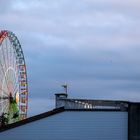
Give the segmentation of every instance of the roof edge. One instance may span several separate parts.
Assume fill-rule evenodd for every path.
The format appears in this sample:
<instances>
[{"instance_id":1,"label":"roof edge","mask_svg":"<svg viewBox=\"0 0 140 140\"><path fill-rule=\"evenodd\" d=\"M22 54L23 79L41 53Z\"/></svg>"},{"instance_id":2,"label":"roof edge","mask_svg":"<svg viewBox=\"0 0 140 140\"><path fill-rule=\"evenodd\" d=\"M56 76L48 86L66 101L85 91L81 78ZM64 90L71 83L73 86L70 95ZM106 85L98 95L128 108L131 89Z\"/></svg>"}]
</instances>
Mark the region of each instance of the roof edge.
<instances>
[{"instance_id":1,"label":"roof edge","mask_svg":"<svg viewBox=\"0 0 140 140\"><path fill-rule=\"evenodd\" d=\"M65 109L65 111L80 111L93 112L127 112L129 110L125 109L121 110L122 109L104 109L96 108L94 109Z\"/></svg>"},{"instance_id":2,"label":"roof edge","mask_svg":"<svg viewBox=\"0 0 140 140\"><path fill-rule=\"evenodd\" d=\"M28 123L33 122L37 120L38 120L54 115L60 113L64 111L64 107L59 107L61 108L54 109L50 111L43 113L42 113L38 115L33 116L23 120L10 124L9 124L5 126L0 128L0 132L6 131L6 130L14 128L20 126L24 125Z\"/></svg>"}]
</instances>

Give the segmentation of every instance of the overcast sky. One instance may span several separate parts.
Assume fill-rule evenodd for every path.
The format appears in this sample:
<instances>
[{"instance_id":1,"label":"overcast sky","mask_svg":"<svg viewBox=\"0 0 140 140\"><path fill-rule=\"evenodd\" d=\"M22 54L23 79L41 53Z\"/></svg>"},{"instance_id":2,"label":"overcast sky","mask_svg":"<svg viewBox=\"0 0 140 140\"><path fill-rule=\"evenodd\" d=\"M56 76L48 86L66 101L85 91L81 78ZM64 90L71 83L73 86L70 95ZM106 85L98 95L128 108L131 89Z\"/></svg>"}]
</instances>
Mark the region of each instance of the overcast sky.
<instances>
[{"instance_id":1,"label":"overcast sky","mask_svg":"<svg viewBox=\"0 0 140 140\"><path fill-rule=\"evenodd\" d=\"M54 107L54 93L59 92L63 92L61 85L67 82L69 86L69 97L74 98L103 99L125 100L134 101L140 101L140 20L140 0L60 0L0 0L0 29L6 29L15 33L20 41L24 52L27 66L29 86L29 115L31 115L46 111Z\"/></svg>"}]
</instances>

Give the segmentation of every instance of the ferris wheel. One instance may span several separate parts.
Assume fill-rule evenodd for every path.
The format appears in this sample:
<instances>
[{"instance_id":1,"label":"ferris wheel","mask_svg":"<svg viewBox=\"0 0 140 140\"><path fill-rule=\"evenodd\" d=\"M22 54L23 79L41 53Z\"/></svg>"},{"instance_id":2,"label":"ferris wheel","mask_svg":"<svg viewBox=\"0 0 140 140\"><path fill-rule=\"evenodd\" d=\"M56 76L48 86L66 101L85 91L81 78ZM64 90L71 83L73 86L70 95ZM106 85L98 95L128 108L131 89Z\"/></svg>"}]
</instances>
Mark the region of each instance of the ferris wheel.
<instances>
[{"instance_id":1,"label":"ferris wheel","mask_svg":"<svg viewBox=\"0 0 140 140\"><path fill-rule=\"evenodd\" d=\"M15 34L9 31L5 30L4 30L0 32L0 110L1 122L3 121L2 119L3 117L6 121L6 124L9 124L26 118L27 117L28 99L28 88L27 81L26 66L22 49L19 41Z\"/></svg>"}]
</instances>

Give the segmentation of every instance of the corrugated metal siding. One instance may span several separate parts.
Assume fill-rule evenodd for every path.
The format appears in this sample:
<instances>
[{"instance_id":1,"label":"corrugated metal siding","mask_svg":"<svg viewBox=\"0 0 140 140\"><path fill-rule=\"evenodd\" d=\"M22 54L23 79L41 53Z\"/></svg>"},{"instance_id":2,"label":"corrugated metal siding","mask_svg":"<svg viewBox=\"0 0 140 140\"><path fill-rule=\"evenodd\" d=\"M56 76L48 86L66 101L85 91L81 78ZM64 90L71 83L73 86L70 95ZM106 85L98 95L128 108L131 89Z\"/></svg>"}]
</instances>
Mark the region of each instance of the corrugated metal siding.
<instances>
[{"instance_id":1,"label":"corrugated metal siding","mask_svg":"<svg viewBox=\"0 0 140 140\"><path fill-rule=\"evenodd\" d=\"M36 121L13 129L0 133L0 139L3 140L127 140L128 138L128 127L127 129L128 116L127 112L98 112L88 111L90 112L82 111L72 111L67 111L62 113L61 113L47 118Z\"/></svg>"}]
</instances>

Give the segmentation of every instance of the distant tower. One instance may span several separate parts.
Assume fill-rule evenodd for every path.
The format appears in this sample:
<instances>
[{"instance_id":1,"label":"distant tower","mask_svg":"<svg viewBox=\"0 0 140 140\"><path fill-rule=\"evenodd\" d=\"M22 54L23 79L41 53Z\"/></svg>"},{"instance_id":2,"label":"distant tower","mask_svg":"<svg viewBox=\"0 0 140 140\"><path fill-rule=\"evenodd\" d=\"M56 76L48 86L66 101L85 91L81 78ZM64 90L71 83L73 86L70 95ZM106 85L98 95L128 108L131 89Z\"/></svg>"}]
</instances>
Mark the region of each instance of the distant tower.
<instances>
[{"instance_id":1,"label":"distant tower","mask_svg":"<svg viewBox=\"0 0 140 140\"><path fill-rule=\"evenodd\" d=\"M68 92L67 87L68 87L67 84L65 84L61 86L63 87L65 92L63 93L56 93L55 96L55 103L56 103L55 107L57 108L61 107L65 105L65 100L63 99L67 99L68 95L67 90Z\"/></svg>"}]
</instances>

